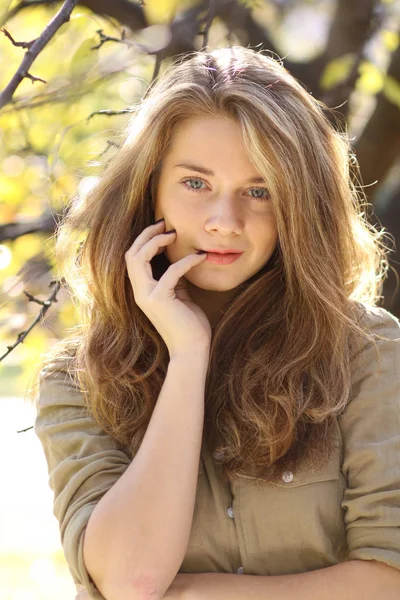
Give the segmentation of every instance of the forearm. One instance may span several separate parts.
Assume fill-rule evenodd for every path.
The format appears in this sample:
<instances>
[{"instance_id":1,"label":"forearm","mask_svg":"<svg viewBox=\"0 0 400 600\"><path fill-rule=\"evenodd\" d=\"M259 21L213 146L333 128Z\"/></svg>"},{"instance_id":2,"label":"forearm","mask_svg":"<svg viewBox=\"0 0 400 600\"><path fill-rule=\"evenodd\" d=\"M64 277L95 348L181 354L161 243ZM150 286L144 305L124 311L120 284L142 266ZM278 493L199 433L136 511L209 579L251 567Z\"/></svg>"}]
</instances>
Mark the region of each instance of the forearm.
<instances>
[{"instance_id":1,"label":"forearm","mask_svg":"<svg viewBox=\"0 0 400 600\"><path fill-rule=\"evenodd\" d=\"M359 600L382 600L398 600L400 596L400 571L383 563L372 561L362 561L354 560L318 570L304 573L280 576L260 576L213 573L192 574L186 576L194 578L187 582L188 596L191 600L257 600Z\"/></svg>"},{"instance_id":2,"label":"forearm","mask_svg":"<svg viewBox=\"0 0 400 600\"><path fill-rule=\"evenodd\" d=\"M204 393L209 354L200 350L197 354L187 355L183 358L177 357L170 361L166 377L140 448L130 466L100 501L93 512L86 529L84 541L84 558L87 569L99 589L108 600L128 597L129 589L152 589L153 585L162 592L168 588L175 576L184 557L190 534L195 501L204 417Z\"/></svg>"}]
</instances>

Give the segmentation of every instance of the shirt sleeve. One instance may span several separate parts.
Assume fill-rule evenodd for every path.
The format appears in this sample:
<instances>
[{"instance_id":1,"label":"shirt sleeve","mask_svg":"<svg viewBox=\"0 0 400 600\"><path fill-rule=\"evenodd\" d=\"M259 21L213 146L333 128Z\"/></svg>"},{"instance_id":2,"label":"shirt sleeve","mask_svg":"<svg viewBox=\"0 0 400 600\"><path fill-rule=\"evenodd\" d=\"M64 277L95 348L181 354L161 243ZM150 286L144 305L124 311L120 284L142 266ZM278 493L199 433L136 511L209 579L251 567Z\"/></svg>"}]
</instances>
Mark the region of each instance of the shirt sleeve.
<instances>
[{"instance_id":1,"label":"shirt sleeve","mask_svg":"<svg viewBox=\"0 0 400 600\"><path fill-rule=\"evenodd\" d=\"M52 371L53 364L41 371L36 406L37 411L34 429L42 444L47 463L49 476L49 485L54 493L53 512L59 523L62 545L65 557L75 584L83 585L94 600L105 600L88 573L83 560L83 538L86 526L95 507L101 498L114 484L128 467L131 461L118 442L99 427L86 407L82 393L65 370Z\"/></svg>"},{"instance_id":2,"label":"shirt sleeve","mask_svg":"<svg viewBox=\"0 0 400 600\"><path fill-rule=\"evenodd\" d=\"M400 569L400 324L397 318L383 308L374 307L367 310L366 317L370 323L370 331L386 337L386 341L377 340L380 359L372 343L366 343L357 357L357 362L353 374L351 398L339 421L343 438L343 471L348 483L342 503L345 513L345 521L350 560L376 560Z\"/></svg>"}]
</instances>

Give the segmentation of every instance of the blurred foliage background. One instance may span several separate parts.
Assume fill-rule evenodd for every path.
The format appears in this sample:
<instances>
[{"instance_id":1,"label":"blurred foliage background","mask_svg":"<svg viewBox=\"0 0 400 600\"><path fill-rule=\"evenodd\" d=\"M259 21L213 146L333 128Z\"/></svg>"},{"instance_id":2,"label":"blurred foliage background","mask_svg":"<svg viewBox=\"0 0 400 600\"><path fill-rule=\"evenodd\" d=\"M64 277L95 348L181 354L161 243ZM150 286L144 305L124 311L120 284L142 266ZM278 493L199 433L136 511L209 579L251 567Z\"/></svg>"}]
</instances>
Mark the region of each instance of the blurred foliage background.
<instances>
[{"instance_id":1,"label":"blurred foliage background","mask_svg":"<svg viewBox=\"0 0 400 600\"><path fill-rule=\"evenodd\" d=\"M271 0L267 1L221 0L148 0L144 2L125 0L85 0L76 4L68 21L61 25L47 44L38 54L23 80L0 106L0 312L2 352L3 393L24 393L38 357L75 324L75 312L64 287L56 295L56 299L23 341L11 351L7 351L34 322L41 308L27 293L44 302L51 294L50 282L58 277L53 253L55 228L73 193L87 189L95 180L103 154L112 154L118 146L118 135L128 120L131 107L140 100L149 83L177 54L219 45L238 44L265 49L282 58L285 65L311 93L341 114L348 127L360 166L359 179L381 222L395 238L400 224L399 214L400 87L399 0ZM1 1L0 6L0 89L5 90L19 68L28 48L17 44L36 40L60 10L65 10L67 3L38 0ZM393 295L397 282L394 273L390 273L384 292L384 305L396 314L400 313L399 300ZM393 252L390 263L395 267L397 257Z\"/></svg>"},{"instance_id":2,"label":"blurred foliage background","mask_svg":"<svg viewBox=\"0 0 400 600\"><path fill-rule=\"evenodd\" d=\"M42 456L38 471L33 470L41 454L31 428L34 416L31 408L15 400L23 398L36 364L55 341L66 336L76 323L76 312L65 288L56 288L59 275L54 259L54 231L73 194L90 189L99 173L100 161L116 152L121 130L152 79L179 53L234 44L266 49L281 59L290 72L316 97L335 109L348 129L360 167L357 178L373 208L371 223L384 225L394 241L400 238L400 0L145 0L93 0L57 2L53 0L0 0L0 251L0 326L1 396L3 452L11 452L16 457L9 470L10 512L6 513L3 497L0 554L9 556L0 569L0 587L4 598L42 599L72 597L72 588L61 584L69 578L59 543L49 563L50 546L37 545L48 536L54 541L58 523L41 521L40 509L51 512L50 490L44 500L37 490L44 488L47 476ZM400 260L394 243L389 260L392 268L385 283L381 305L400 317L400 307L395 271ZM22 544L28 553L27 531L31 531L35 553L26 564L19 549ZM15 580L22 563L29 581L23 585ZM39 52L36 47L46 34L49 41ZM70 15L63 24L55 26L60 14ZM29 431L15 436L17 428ZM35 512L23 512L29 504ZM41 523L39 534L33 523ZM12 522L12 505L17 518ZM7 571L8 583L1 584ZM11 563L18 571L9 570Z\"/></svg>"}]
</instances>

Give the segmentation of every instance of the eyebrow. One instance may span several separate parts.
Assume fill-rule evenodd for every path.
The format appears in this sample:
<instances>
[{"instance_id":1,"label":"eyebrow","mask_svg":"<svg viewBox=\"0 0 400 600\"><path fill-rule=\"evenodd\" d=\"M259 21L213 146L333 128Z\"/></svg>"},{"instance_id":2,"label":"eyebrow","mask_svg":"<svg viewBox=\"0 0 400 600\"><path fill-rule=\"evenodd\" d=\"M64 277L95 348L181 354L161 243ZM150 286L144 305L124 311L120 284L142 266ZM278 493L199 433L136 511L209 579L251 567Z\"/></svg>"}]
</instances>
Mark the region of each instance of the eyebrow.
<instances>
[{"instance_id":1,"label":"eyebrow","mask_svg":"<svg viewBox=\"0 0 400 600\"><path fill-rule=\"evenodd\" d=\"M174 166L174 167L178 167L187 168L185 169L196 171L205 175L209 176L213 176L216 174L211 170L200 166L194 165L190 163L180 163L175 165ZM260 177L253 177L246 181L249 183L265 183L264 179Z\"/></svg>"}]
</instances>

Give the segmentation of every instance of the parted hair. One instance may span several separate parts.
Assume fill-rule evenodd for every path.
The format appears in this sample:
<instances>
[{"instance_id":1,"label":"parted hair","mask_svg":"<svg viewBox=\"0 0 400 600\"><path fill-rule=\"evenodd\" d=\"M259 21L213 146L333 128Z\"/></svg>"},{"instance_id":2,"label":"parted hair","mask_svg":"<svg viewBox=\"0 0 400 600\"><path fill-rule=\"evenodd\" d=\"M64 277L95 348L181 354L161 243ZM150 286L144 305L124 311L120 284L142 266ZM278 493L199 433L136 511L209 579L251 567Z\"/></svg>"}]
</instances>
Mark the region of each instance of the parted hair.
<instances>
[{"instance_id":1,"label":"parted hair","mask_svg":"<svg viewBox=\"0 0 400 600\"><path fill-rule=\"evenodd\" d=\"M267 183L278 234L277 248L263 268L240 286L213 329L205 393L204 435L210 451L222 450L221 467L227 482L242 473L275 482L285 470L296 470L301 464L320 469L331 454L335 422L351 399L352 377L362 342L375 339L362 324L366 305L377 305L388 268L387 248L382 241L385 231L370 224L364 209L369 206L358 180L357 163L344 126L340 126L332 110L316 99L285 69L280 60L269 56L267 52L236 46L208 50L176 57L149 86L121 135L121 146L103 168L94 187L84 195L74 195L56 233L56 262L79 315L79 324L42 359L39 369L56 369L58 359L67 359L68 371L79 386L91 415L104 430L118 440L132 459L141 444L166 375L169 358L167 347L155 327L135 302L125 262L125 253L139 234L154 221L154 205L162 162L177 126L191 117L229 117L239 124L249 159ZM154 279L159 279L170 263L164 253L152 259Z\"/></svg>"}]
</instances>

